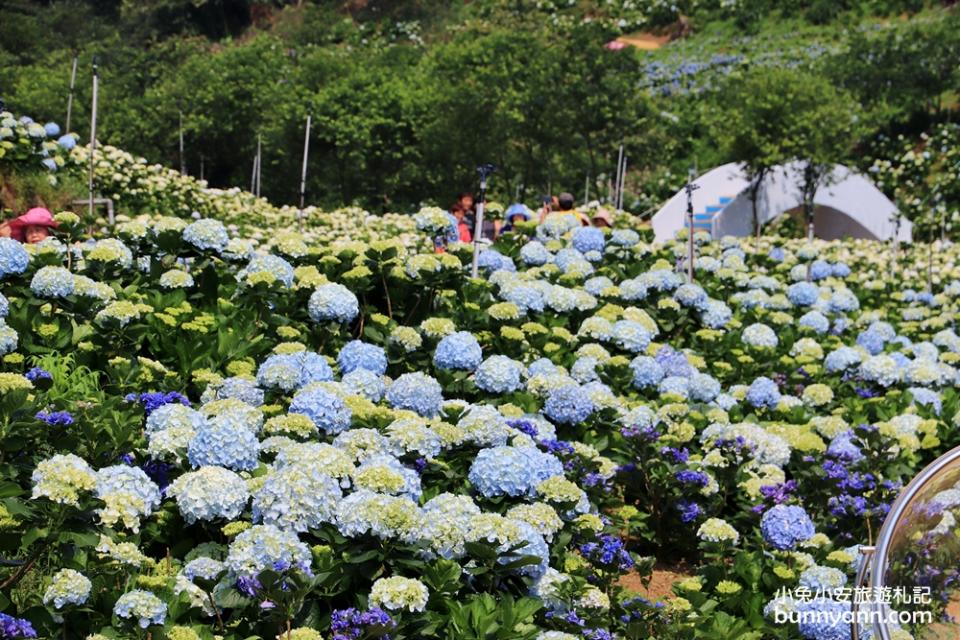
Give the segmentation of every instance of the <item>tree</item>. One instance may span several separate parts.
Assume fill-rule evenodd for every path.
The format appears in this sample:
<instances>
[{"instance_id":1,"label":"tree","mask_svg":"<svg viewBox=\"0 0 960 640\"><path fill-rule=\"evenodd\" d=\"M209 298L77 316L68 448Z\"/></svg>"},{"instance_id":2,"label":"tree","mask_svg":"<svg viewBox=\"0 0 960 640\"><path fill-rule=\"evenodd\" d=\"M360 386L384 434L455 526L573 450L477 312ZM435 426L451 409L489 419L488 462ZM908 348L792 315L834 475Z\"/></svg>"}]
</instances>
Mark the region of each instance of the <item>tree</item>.
<instances>
[{"instance_id":1,"label":"tree","mask_svg":"<svg viewBox=\"0 0 960 640\"><path fill-rule=\"evenodd\" d=\"M796 178L803 205L804 218L808 226L809 235L813 235L814 201L817 191L829 182L835 164L845 160L862 132L862 125L859 106L854 98L847 92L837 88L825 77L808 73L801 73L797 76L798 88L790 105L792 114L789 129L785 132L788 156L803 164Z\"/></svg>"},{"instance_id":2,"label":"tree","mask_svg":"<svg viewBox=\"0 0 960 640\"><path fill-rule=\"evenodd\" d=\"M719 97L719 109L712 114L710 128L727 158L742 163L744 176L748 180L754 233L759 240L761 230L758 202L763 182L777 166L787 162L795 152L792 147L791 132L795 130L799 113L796 107L802 100L808 81L807 74L787 68L758 67L750 70L744 75L731 77L724 86Z\"/></svg>"}]
</instances>

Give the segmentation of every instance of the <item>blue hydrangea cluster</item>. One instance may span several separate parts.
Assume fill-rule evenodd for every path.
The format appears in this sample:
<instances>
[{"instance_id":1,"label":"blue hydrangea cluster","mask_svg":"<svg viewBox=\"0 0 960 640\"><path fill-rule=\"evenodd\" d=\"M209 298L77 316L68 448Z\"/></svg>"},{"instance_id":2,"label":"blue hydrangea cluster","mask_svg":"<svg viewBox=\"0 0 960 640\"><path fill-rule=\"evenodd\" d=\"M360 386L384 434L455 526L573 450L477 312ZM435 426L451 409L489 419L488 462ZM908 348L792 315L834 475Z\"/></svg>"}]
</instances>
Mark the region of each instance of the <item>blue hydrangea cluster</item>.
<instances>
[{"instance_id":1,"label":"blue hydrangea cluster","mask_svg":"<svg viewBox=\"0 0 960 640\"><path fill-rule=\"evenodd\" d=\"M185 564L182 570L183 575L190 581L199 578L206 580L215 580L220 573L226 569L225 564L221 561L206 557L199 557Z\"/></svg>"},{"instance_id":2,"label":"blue hydrangea cluster","mask_svg":"<svg viewBox=\"0 0 960 640\"><path fill-rule=\"evenodd\" d=\"M855 348L844 346L833 351L827 355L824 361L824 368L829 373L836 373L850 368L860 364L862 359L860 354Z\"/></svg>"},{"instance_id":3,"label":"blue hydrangea cluster","mask_svg":"<svg viewBox=\"0 0 960 640\"><path fill-rule=\"evenodd\" d=\"M811 329L818 334L824 334L830 330L830 323L828 318L818 311L809 311L799 318L798 325L802 327L806 327Z\"/></svg>"},{"instance_id":4,"label":"blue hydrangea cluster","mask_svg":"<svg viewBox=\"0 0 960 640\"><path fill-rule=\"evenodd\" d=\"M640 241L640 237L638 233L631 229L616 229L611 233L610 243L622 247L630 247L635 245Z\"/></svg>"},{"instance_id":5,"label":"blue hydrangea cluster","mask_svg":"<svg viewBox=\"0 0 960 640\"><path fill-rule=\"evenodd\" d=\"M761 520L761 532L765 541L774 548L783 551L793 550L799 543L809 539L816 533L813 522L801 506L780 504L772 507L765 512Z\"/></svg>"},{"instance_id":6,"label":"blue hydrangea cluster","mask_svg":"<svg viewBox=\"0 0 960 640\"><path fill-rule=\"evenodd\" d=\"M551 420L559 424L578 424L588 419L595 409L595 405L588 392L578 385L570 384L551 391L544 406L544 413Z\"/></svg>"},{"instance_id":7,"label":"blue hydrangea cluster","mask_svg":"<svg viewBox=\"0 0 960 640\"><path fill-rule=\"evenodd\" d=\"M289 412L306 415L322 431L332 435L336 435L349 428L352 416L352 412L340 397L322 388L307 388L298 392L294 397L289 408Z\"/></svg>"},{"instance_id":8,"label":"blue hydrangea cluster","mask_svg":"<svg viewBox=\"0 0 960 640\"><path fill-rule=\"evenodd\" d=\"M359 611L353 608L335 610L332 612L330 629L332 634L331 640L356 640L360 638L371 638L384 636L396 625L389 614L377 607L364 611Z\"/></svg>"},{"instance_id":9,"label":"blue hydrangea cluster","mask_svg":"<svg viewBox=\"0 0 960 640\"><path fill-rule=\"evenodd\" d=\"M73 294L75 287L73 274L65 268L56 266L43 266L35 273L31 281L30 287L32 292L39 297L46 298L65 298Z\"/></svg>"},{"instance_id":10,"label":"blue hydrangea cluster","mask_svg":"<svg viewBox=\"0 0 960 640\"><path fill-rule=\"evenodd\" d=\"M501 288L501 296L505 301L515 303L521 312L542 312L545 305L545 301L543 291L538 287L529 283L511 283Z\"/></svg>"},{"instance_id":11,"label":"blue hydrangea cluster","mask_svg":"<svg viewBox=\"0 0 960 640\"><path fill-rule=\"evenodd\" d=\"M521 388L522 384L521 378L523 370L522 364L506 356L500 355L495 355L487 358L476 368L474 381L478 389L489 393L498 394L510 393Z\"/></svg>"},{"instance_id":12,"label":"blue hydrangea cluster","mask_svg":"<svg viewBox=\"0 0 960 640\"><path fill-rule=\"evenodd\" d=\"M815 285L809 282L798 282L789 286L787 290L787 296L791 303L797 306L805 307L813 305L817 300L819 296L819 288Z\"/></svg>"},{"instance_id":13,"label":"blue hydrangea cluster","mask_svg":"<svg viewBox=\"0 0 960 640\"><path fill-rule=\"evenodd\" d=\"M509 258L503 255L498 251L494 249L484 249L478 256L478 264L479 268L486 271L495 272L501 270L512 272L516 271L516 267L513 261Z\"/></svg>"},{"instance_id":14,"label":"blue hydrangea cluster","mask_svg":"<svg viewBox=\"0 0 960 640\"><path fill-rule=\"evenodd\" d=\"M337 283L329 283L320 286L312 293L308 303L308 311L311 318L316 322L329 322L348 323L353 321L359 313L359 302L355 294L344 286Z\"/></svg>"},{"instance_id":15,"label":"blue hydrangea cluster","mask_svg":"<svg viewBox=\"0 0 960 640\"><path fill-rule=\"evenodd\" d=\"M848 640L850 636L849 622L846 617L850 616L850 601L839 602L829 598L820 597L809 600L801 601L797 604L798 624L798 630L803 637L812 640Z\"/></svg>"},{"instance_id":16,"label":"blue hydrangea cluster","mask_svg":"<svg viewBox=\"0 0 960 640\"><path fill-rule=\"evenodd\" d=\"M129 510L118 515L130 528L137 529L133 523L134 518L150 515L160 504L161 498L159 487L140 468L123 465L114 465L97 470L95 491L97 497L106 503L106 508L101 510L101 517L114 508ZM112 503L115 498L118 504Z\"/></svg>"},{"instance_id":17,"label":"blue hydrangea cluster","mask_svg":"<svg viewBox=\"0 0 960 640\"><path fill-rule=\"evenodd\" d=\"M680 377L687 378L695 374L696 370L690 363L685 354L666 345L659 349L655 355L656 362L661 366L665 377Z\"/></svg>"},{"instance_id":18,"label":"blue hydrangea cluster","mask_svg":"<svg viewBox=\"0 0 960 640\"><path fill-rule=\"evenodd\" d=\"M55 609L60 610L69 605L83 605L89 597L93 583L84 575L73 569L62 569L53 576L51 583L45 592L43 598L44 604L48 605L53 604ZM8 637L0 632L0 637Z\"/></svg>"},{"instance_id":19,"label":"blue hydrangea cluster","mask_svg":"<svg viewBox=\"0 0 960 640\"><path fill-rule=\"evenodd\" d=\"M123 594L117 601L114 606L113 612L117 617L127 619L135 619L140 629L145 629L152 625L163 625L166 618L167 608L166 604L151 592L136 589Z\"/></svg>"},{"instance_id":20,"label":"blue hydrangea cluster","mask_svg":"<svg viewBox=\"0 0 960 640\"><path fill-rule=\"evenodd\" d=\"M146 434L150 434L168 429L180 427L196 431L205 426L207 421L203 415L187 406L177 403L160 405L147 416L145 427Z\"/></svg>"},{"instance_id":21,"label":"blue hydrangea cluster","mask_svg":"<svg viewBox=\"0 0 960 640\"><path fill-rule=\"evenodd\" d=\"M230 545L225 563L229 571L235 576L255 577L265 570L283 571L292 569L311 575L311 557L309 549L292 531L285 531L269 524L257 524L239 534Z\"/></svg>"},{"instance_id":22,"label":"blue hydrangea cluster","mask_svg":"<svg viewBox=\"0 0 960 640\"><path fill-rule=\"evenodd\" d=\"M637 388L642 389L657 386L664 377L664 372L663 368L655 358L648 356L641 355L632 360L630 366L633 376L632 384Z\"/></svg>"},{"instance_id":23,"label":"blue hydrangea cluster","mask_svg":"<svg viewBox=\"0 0 960 640\"><path fill-rule=\"evenodd\" d=\"M337 363L342 374L347 374L359 369L365 369L379 376L385 375L388 363L385 352L381 347L363 342L359 340L354 340L344 345L337 356Z\"/></svg>"},{"instance_id":24,"label":"blue hydrangea cluster","mask_svg":"<svg viewBox=\"0 0 960 640\"><path fill-rule=\"evenodd\" d=\"M8 238L0 238L0 278L21 274L27 269L30 259L29 255L22 245L15 240Z\"/></svg>"},{"instance_id":25,"label":"blue hydrangea cluster","mask_svg":"<svg viewBox=\"0 0 960 640\"><path fill-rule=\"evenodd\" d=\"M746 397L747 402L756 408L763 408L772 409L776 407L780 401L781 395L777 384L772 380L764 376L755 379L751 384L747 392Z\"/></svg>"},{"instance_id":26,"label":"blue hydrangea cluster","mask_svg":"<svg viewBox=\"0 0 960 640\"><path fill-rule=\"evenodd\" d=\"M505 495L515 497L525 495L534 495L536 486L549 477L563 475L563 465L555 456L545 453L534 447L501 446L483 449L477 455L470 468L468 479L477 491L482 495L489 498Z\"/></svg>"},{"instance_id":27,"label":"blue hydrangea cluster","mask_svg":"<svg viewBox=\"0 0 960 640\"><path fill-rule=\"evenodd\" d=\"M260 488L254 493L252 507L254 521L275 526L280 529L301 532L320 526L323 522L332 522L337 505L342 497L339 483L318 468L303 464L294 464L272 472L268 475Z\"/></svg>"},{"instance_id":28,"label":"blue hydrangea cluster","mask_svg":"<svg viewBox=\"0 0 960 640\"><path fill-rule=\"evenodd\" d=\"M187 450L188 460L193 467L218 466L239 471L247 471L255 469L258 465L259 443L254 432L237 421L229 420L209 421L201 427L190 441Z\"/></svg>"},{"instance_id":29,"label":"blue hydrangea cluster","mask_svg":"<svg viewBox=\"0 0 960 640\"><path fill-rule=\"evenodd\" d=\"M14 617L4 613L0 613L0 636L5 640L9 639L13 640L21 638L37 638L37 633L33 627L31 622L25 619Z\"/></svg>"},{"instance_id":30,"label":"blue hydrangea cluster","mask_svg":"<svg viewBox=\"0 0 960 640\"><path fill-rule=\"evenodd\" d=\"M305 351L291 354L275 354L270 356L262 362L257 371L257 383L262 387L269 389L278 389L288 392L298 389L312 382L321 382L333 380L334 376L333 371L323 356L313 352Z\"/></svg>"},{"instance_id":31,"label":"blue hydrangea cluster","mask_svg":"<svg viewBox=\"0 0 960 640\"><path fill-rule=\"evenodd\" d=\"M583 254L593 251L603 252L605 245L605 238L602 229L595 227L580 227L573 230L571 234L571 243L576 250Z\"/></svg>"},{"instance_id":32,"label":"blue hydrangea cluster","mask_svg":"<svg viewBox=\"0 0 960 640\"><path fill-rule=\"evenodd\" d=\"M701 320L707 328L715 329L719 329L725 326L732 318L732 311L726 303L718 300L710 300L706 305L704 310L701 315Z\"/></svg>"},{"instance_id":33,"label":"blue hydrangea cluster","mask_svg":"<svg viewBox=\"0 0 960 640\"><path fill-rule=\"evenodd\" d=\"M0 356L6 355L13 352L17 349L19 341L19 336L15 329L8 326L0 319Z\"/></svg>"},{"instance_id":34,"label":"blue hydrangea cluster","mask_svg":"<svg viewBox=\"0 0 960 640\"><path fill-rule=\"evenodd\" d=\"M645 351L649 345L652 338L651 334L648 329L638 322L627 320L620 320L615 323L613 327L612 337L615 343L623 349L631 353L639 353Z\"/></svg>"},{"instance_id":35,"label":"blue hydrangea cluster","mask_svg":"<svg viewBox=\"0 0 960 640\"><path fill-rule=\"evenodd\" d=\"M386 386L381 376L373 372L363 368L359 368L343 376L340 384L347 393L359 395L365 397L373 402L379 402L383 397L386 390Z\"/></svg>"},{"instance_id":36,"label":"blue hydrangea cluster","mask_svg":"<svg viewBox=\"0 0 960 640\"><path fill-rule=\"evenodd\" d=\"M286 260L278 256L271 254L257 254L252 256L249 262L244 269L238 272L237 279L242 280L249 275L260 272L266 272L271 274L286 287L291 287L294 279L294 269Z\"/></svg>"},{"instance_id":37,"label":"blue hydrangea cluster","mask_svg":"<svg viewBox=\"0 0 960 640\"><path fill-rule=\"evenodd\" d=\"M520 253L521 260L528 266L541 266L551 261L552 255L540 241L532 240L522 247Z\"/></svg>"},{"instance_id":38,"label":"blue hydrangea cluster","mask_svg":"<svg viewBox=\"0 0 960 640\"><path fill-rule=\"evenodd\" d=\"M136 402L142 405L147 416L160 407L169 404L178 403L185 406L189 406L190 402L187 397L177 392L145 392L147 393L134 394L132 393L125 396L124 401L132 403Z\"/></svg>"},{"instance_id":39,"label":"blue hydrangea cluster","mask_svg":"<svg viewBox=\"0 0 960 640\"><path fill-rule=\"evenodd\" d=\"M206 402L216 400L235 399L254 407L258 407L264 404L264 391L257 387L256 383L246 378L236 377L225 378L220 384L208 386L202 401Z\"/></svg>"},{"instance_id":40,"label":"blue hydrangea cluster","mask_svg":"<svg viewBox=\"0 0 960 640\"><path fill-rule=\"evenodd\" d=\"M3 319L7 317L9 313L9 303L6 297L0 292L0 319Z\"/></svg>"},{"instance_id":41,"label":"blue hydrangea cluster","mask_svg":"<svg viewBox=\"0 0 960 640\"><path fill-rule=\"evenodd\" d=\"M446 336L439 342L434 353L433 362L436 367L440 369L472 371L479 365L483 357L481 347L475 336L471 332L461 331Z\"/></svg>"},{"instance_id":42,"label":"blue hydrangea cluster","mask_svg":"<svg viewBox=\"0 0 960 640\"><path fill-rule=\"evenodd\" d=\"M400 375L387 389L386 398L391 407L395 409L407 409L425 417L434 417L439 413L443 402L442 389L437 380L419 371Z\"/></svg>"},{"instance_id":43,"label":"blue hydrangea cluster","mask_svg":"<svg viewBox=\"0 0 960 640\"><path fill-rule=\"evenodd\" d=\"M232 520L238 517L245 507L250 495L245 482L239 475L225 468L212 466L204 466L192 472L185 473L174 480L167 489L167 495L174 498L185 521L189 524L199 521L210 521L218 519Z\"/></svg>"},{"instance_id":44,"label":"blue hydrangea cluster","mask_svg":"<svg viewBox=\"0 0 960 640\"><path fill-rule=\"evenodd\" d=\"M198 250L209 251L219 254L226 248L229 241L229 237L226 229L220 221L211 219L202 219L189 224L183 231L182 236L183 240Z\"/></svg>"}]
</instances>

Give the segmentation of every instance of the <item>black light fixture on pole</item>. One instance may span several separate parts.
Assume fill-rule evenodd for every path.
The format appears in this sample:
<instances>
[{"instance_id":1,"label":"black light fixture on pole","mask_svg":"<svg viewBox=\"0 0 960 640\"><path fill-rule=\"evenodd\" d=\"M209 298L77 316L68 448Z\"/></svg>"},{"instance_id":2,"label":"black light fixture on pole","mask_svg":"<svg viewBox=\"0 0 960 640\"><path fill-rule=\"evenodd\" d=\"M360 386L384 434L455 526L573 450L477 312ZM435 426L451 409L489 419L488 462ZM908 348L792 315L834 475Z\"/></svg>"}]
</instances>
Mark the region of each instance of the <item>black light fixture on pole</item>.
<instances>
[{"instance_id":1,"label":"black light fixture on pole","mask_svg":"<svg viewBox=\"0 0 960 640\"><path fill-rule=\"evenodd\" d=\"M692 283L694 278L694 258L695 254L694 231L694 221L693 192L699 188L699 185L695 184L696 174L696 170L691 168L688 181L684 188L686 193L687 207L688 240L687 271L687 279L688 283Z\"/></svg>"},{"instance_id":2,"label":"black light fixture on pole","mask_svg":"<svg viewBox=\"0 0 960 640\"><path fill-rule=\"evenodd\" d=\"M476 168L480 178L480 189L477 202L477 211L474 238L474 249L471 274L474 278L478 277L478 272L479 246L482 235L483 223L483 217L487 184L487 179L496 169L495 164L487 163Z\"/></svg>"}]
</instances>

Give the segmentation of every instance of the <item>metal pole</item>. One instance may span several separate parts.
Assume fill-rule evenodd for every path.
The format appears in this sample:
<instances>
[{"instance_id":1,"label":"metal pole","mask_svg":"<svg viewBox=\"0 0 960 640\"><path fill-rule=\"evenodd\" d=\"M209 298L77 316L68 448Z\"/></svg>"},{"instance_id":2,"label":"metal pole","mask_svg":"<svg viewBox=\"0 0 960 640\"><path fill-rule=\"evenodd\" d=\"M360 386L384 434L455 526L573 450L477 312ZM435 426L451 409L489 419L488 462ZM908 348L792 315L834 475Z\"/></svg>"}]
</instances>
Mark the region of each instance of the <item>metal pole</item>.
<instances>
[{"instance_id":1,"label":"metal pole","mask_svg":"<svg viewBox=\"0 0 960 640\"><path fill-rule=\"evenodd\" d=\"M92 79L92 98L90 140L90 153L88 183L88 192L89 204L88 211L91 224L94 218L94 161L96 149L96 136L98 101L98 69L95 59L92 68L93 72Z\"/></svg>"},{"instance_id":2,"label":"metal pole","mask_svg":"<svg viewBox=\"0 0 960 640\"><path fill-rule=\"evenodd\" d=\"M627 172L628 157L624 155L620 179L620 185L618 191L619 195L618 199L617 208L618 213L622 213L623 207L624 192L626 172Z\"/></svg>"},{"instance_id":3,"label":"metal pole","mask_svg":"<svg viewBox=\"0 0 960 640\"><path fill-rule=\"evenodd\" d=\"M205 161L203 154L201 154L200 157L200 180L203 181L204 179L204 170L205 168L204 163L204 159Z\"/></svg>"},{"instance_id":4,"label":"metal pole","mask_svg":"<svg viewBox=\"0 0 960 640\"><path fill-rule=\"evenodd\" d=\"M68 98L67 113L65 127L65 135L70 132L72 112L72 108L74 93L78 61L78 56L73 58Z\"/></svg>"},{"instance_id":5,"label":"metal pole","mask_svg":"<svg viewBox=\"0 0 960 640\"><path fill-rule=\"evenodd\" d=\"M687 270L687 282L691 284L694 280L694 264L695 254L694 231L694 219L693 192L700 187L694 183L696 176L696 171L691 168L687 185L685 187L687 198L688 243Z\"/></svg>"},{"instance_id":6,"label":"metal pole","mask_svg":"<svg viewBox=\"0 0 960 640\"><path fill-rule=\"evenodd\" d=\"M485 197L487 186L487 177L496 169L491 163L478 167L478 172L480 176L480 189L477 202L477 209L473 242L474 246L471 274L473 278L478 278L478 264L480 249L480 241L482 238L483 218L485 203Z\"/></svg>"},{"instance_id":7,"label":"metal pole","mask_svg":"<svg viewBox=\"0 0 960 640\"><path fill-rule=\"evenodd\" d=\"M258 133L257 144L257 156L256 165L257 169L256 178L256 196L260 198L261 192L262 166L262 142L261 135Z\"/></svg>"},{"instance_id":8,"label":"metal pole","mask_svg":"<svg viewBox=\"0 0 960 640\"><path fill-rule=\"evenodd\" d=\"M620 203L620 167L623 163L623 145L620 145L620 150L617 154L617 171L613 177L613 205L615 209L619 201Z\"/></svg>"},{"instance_id":9,"label":"metal pole","mask_svg":"<svg viewBox=\"0 0 960 640\"><path fill-rule=\"evenodd\" d=\"M585 186L584 197L583 201L585 205L589 200L589 189L590 175L588 174L585 178Z\"/></svg>"},{"instance_id":10,"label":"metal pole","mask_svg":"<svg viewBox=\"0 0 960 640\"><path fill-rule=\"evenodd\" d=\"M181 175L186 176L186 167L184 151L183 117L182 110L179 110L179 148L180 170Z\"/></svg>"},{"instance_id":11,"label":"metal pole","mask_svg":"<svg viewBox=\"0 0 960 640\"><path fill-rule=\"evenodd\" d=\"M300 186L298 219L301 232L304 227L304 211L305 199L306 179L308 162L309 148L309 139L312 120L312 116L308 114L306 122L303 157Z\"/></svg>"},{"instance_id":12,"label":"metal pole","mask_svg":"<svg viewBox=\"0 0 960 640\"><path fill-rule=\"evenodd\" d=\"M256 195L256 188L257 168L258 158L256 154L254 156L251 177L250 192Z\"/></svg>"}]
</instances>

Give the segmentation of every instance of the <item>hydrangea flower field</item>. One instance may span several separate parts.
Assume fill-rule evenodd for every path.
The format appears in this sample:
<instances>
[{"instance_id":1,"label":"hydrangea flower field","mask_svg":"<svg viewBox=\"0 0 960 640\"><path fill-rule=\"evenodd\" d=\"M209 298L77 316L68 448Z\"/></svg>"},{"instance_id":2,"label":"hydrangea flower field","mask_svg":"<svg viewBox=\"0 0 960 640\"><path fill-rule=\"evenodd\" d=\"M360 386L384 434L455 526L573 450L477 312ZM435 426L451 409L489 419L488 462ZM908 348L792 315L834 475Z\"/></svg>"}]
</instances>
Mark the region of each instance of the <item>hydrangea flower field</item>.
<instances>
[{"instance_id":1,"label":"hydrangea flower field","mask_svg":"<svg viewBox=\"0 0 960 640\"><path fill-rule=\"evenodd\" d=\"M847 638L846 628L775 623L776 611L850 606L828 596L802 604L777 594L782 589L834 590L851 582L861 544L871 544L897 491L924 465L958 443L958 248L873 243L696 237L695 282L686 281L684 241L653 246L624 217L612 231L580 227L574 216L556 215L506 236L480 255L481 278L469 277L473 246L451 243L443 254L433 253L434 211L376 226L342 213L311 212L306 232L243 225L237 211L230 222L144 214L88 236L78 215L60 212L61 236L32 246L0 238L0 638L407 639L591 640L657 638ZM646 590L649 578L666 567L684 575L662 594Z\"/></svg>"}]
</instances>

